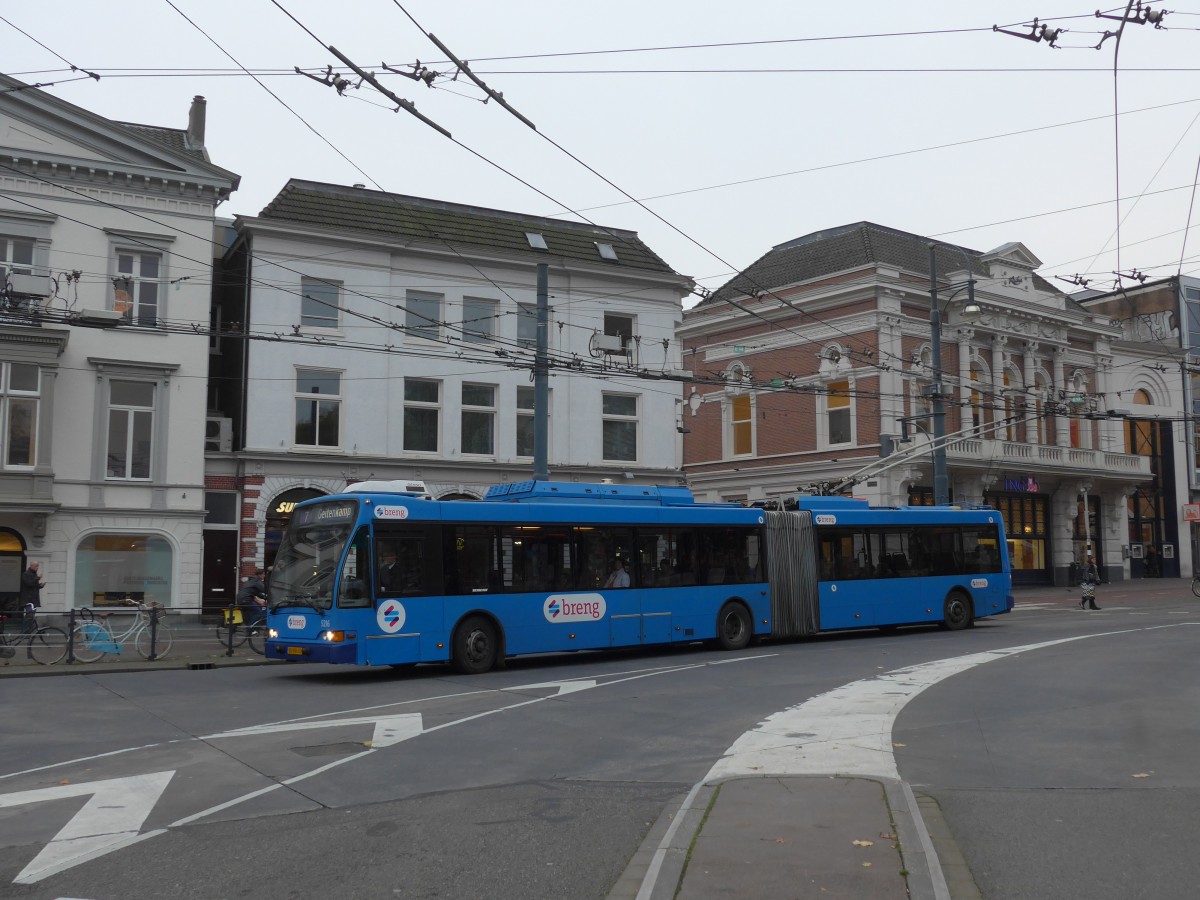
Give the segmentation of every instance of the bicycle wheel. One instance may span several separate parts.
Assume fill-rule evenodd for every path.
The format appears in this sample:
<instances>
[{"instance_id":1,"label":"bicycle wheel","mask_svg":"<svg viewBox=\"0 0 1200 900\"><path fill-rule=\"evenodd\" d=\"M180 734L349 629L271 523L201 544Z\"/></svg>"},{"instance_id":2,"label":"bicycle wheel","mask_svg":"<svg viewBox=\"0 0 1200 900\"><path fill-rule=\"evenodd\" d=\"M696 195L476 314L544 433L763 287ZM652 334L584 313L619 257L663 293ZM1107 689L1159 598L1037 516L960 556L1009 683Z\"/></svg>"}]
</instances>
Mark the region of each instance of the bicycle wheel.
<instances>
[{"instance_id":1,"label":"bicycle wheel","mask_svg":"<svg viewBox=\"0 0 1200 900\"><path fill-rule=\"evenodd\" d=\"M1200 577L1194 577L1191 584L1191 587L1193 595L1200 598Z\"/></svg>"},{"instance_id":2,"label":"bicycle wheel","mask_svg":"<svg viewBox=\"0 0 1200 900\"><path fill-rule=\"evenodd\" d=\"M104 646L112 646L112 638L104 627L98 623L89 621L77 625L73 633L73 651L75 661L87 663L95 662L101 659L105 652Z\"/></svg>"},{"instance_id":3,"label":"bicycle wheel","mask_svg":"<svg viewBox=\"0 0 1200 900\"><path fill-rule=\"evenodd\" d=\"M265 655L264 642L266 631L266 625L265 620L261 620L250 625L246 633L246 638L249 646L252 651L260 655Z\"/></svg>"},{"instance_id":4,"label":"bicycle wheel","mask_svg":"<svg viewBox=\"0 0 1200 900\"><path fill-rule=\"evenodd\" d=\"M163 659L168 655L173 643L173 636L169 627L164 622L159 622L154 636L155 640L154 650L156 659ZM144 625L138 632L135 639L135 645L140 655L144 658L149 658L151 653L151 629L149 625Z\"/></svg>"},{"instance_id":5,"label":"bicycle wheel","mask_svg":"<svg viewBox=\"0 0 1200 900\"><path fill-rule=\"evenodd\" d=\"M222 624L217 626L216 631L217 637L223 647L227 649L231 647L236 648L245 642L246 638L246 630L241 626L234 626Z\"/></svg>"},{"instance_id":6,"label":"bicycle wheel","mask_svg":"<svg viewBox=\"0 0 1200 900\"><path fill-rule=\"evenodd\" d=\"M52 665L61 661L66 657L68 640L67 635L62 629L52 626L47 626L41 628L28 638L28 645L29 655L38 663L44 665Z\"/></svg>"}]
</instances>

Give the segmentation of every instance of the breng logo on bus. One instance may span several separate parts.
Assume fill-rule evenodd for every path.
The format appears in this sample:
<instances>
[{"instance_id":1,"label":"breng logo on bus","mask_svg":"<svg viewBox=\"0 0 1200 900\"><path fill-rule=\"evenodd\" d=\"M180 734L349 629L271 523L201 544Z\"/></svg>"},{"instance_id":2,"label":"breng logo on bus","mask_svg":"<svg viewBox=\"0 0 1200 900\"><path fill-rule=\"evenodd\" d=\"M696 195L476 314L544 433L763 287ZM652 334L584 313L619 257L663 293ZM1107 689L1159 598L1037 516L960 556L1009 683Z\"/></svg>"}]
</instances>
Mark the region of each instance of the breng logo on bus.
<instances>
[{"instance_id":1,"label":"breng logo on bus","mask_svg":"<svg viewBox=\"0 0 1200 900\"><path fill-rule=\"evenodd\" d=\"M403 506L376 506L374 510L374 517L377 519L406 519L409 514L408 508Z\"/></svg>"},{"instance_id":2,"label":"breng logo on bus","mask_svg":"<svg viewBox=\"0 0 1200 900\"><path fill-rule=\"evenodd\" d=\"M819 514L814 516L815 522L818 525L835 525L837 521L837 517L835 515L825 514Z\"/></svg>"},{"instance_id":3,"label":"breng logo on bus","mask_svg":"<svg viewBox=\"0 0 1200 900\"><path fill-rule=\"evenodd\" d=\"M553 623L595 621L604 618L606 614L606 603L604 597L597 593L568 595L551 595L544 601L543 612L546 620Z\"/></svg>"},{"instance_id":4,"label":"breng logo on bus","mask_svg":"<svg viewBox=\"0 0 1200 900\"><path fill-rule=\"evenodd\" d=\"M402 628L406 619L406 611L402 604L394 600L388 600L381 604L377 611L377 622L381 631L385 633L394 634Z\"/></svg>"}]
</instances>

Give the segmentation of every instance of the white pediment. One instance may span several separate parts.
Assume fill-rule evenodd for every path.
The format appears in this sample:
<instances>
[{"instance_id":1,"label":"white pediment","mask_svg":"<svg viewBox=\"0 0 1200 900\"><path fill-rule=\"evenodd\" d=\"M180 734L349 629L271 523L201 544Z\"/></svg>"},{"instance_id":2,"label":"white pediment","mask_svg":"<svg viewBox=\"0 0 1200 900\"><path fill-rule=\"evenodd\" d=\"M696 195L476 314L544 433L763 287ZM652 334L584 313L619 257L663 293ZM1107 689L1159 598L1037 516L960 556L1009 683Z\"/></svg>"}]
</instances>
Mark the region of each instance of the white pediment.
<instances>
[{"instance_id":1,"label":"white pediment","mask_svg":"<svg viewBox=\"0 0 1200 900\"><path fill-rule=\"evenodd\" d=\"M1031 272L1042 265L1042 261L1031 252L1022 242L1010 242L981 255L981 261L986 265L998 262L1020 269L1024 269Z\"/></svg>"},{"instance_id":2,"label":"white pediment","mask_svg":"<svg viewBox=\"0 0 1200 900\"><path fill-rule=\"evenodd\" d=\"M51 156L103 162L110 162L114 160L92 148L41 127L17 119L0 109L0 147L26 151L36 155Z\"/></svg>"},{"instance_id":3,"label":"white pediment","mask_svg":"<svg viewBox=\"0 0 1200 900\"><path fill-rule=\"evenodd\" d=\"M90 179L118 183L194 185L197 190L226 194L237 182L237 176L205 160L200 153L187 149L182 130L165 127L127 125L104 118L39 89L27 88L15 79L0 74L0 155L12 158L15 165L46 164L56 179ZM181 123L188 121L189 109L185 104L177 112Z\"/></svg>"}]
</instances>

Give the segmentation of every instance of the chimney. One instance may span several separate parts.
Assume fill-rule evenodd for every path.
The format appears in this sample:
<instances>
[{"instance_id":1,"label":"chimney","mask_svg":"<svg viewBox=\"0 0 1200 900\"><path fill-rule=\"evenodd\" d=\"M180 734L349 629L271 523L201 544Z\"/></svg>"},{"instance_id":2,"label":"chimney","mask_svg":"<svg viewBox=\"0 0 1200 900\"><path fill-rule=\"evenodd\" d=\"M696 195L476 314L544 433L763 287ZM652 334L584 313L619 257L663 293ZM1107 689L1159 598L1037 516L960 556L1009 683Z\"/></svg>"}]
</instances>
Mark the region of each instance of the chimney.
<instances>
[{"instance_id":1,"label":"chimney","mask_svg":"<svg viewBox=\"0 0 1200 900\"><path fill-rule=\"evenodd\" d=\"M193 98L190 110L187 132L187 141L190 146L196 149L204 149L206 114L206 99L202 96L198 95Z\"/></svg>"}]
</instances>

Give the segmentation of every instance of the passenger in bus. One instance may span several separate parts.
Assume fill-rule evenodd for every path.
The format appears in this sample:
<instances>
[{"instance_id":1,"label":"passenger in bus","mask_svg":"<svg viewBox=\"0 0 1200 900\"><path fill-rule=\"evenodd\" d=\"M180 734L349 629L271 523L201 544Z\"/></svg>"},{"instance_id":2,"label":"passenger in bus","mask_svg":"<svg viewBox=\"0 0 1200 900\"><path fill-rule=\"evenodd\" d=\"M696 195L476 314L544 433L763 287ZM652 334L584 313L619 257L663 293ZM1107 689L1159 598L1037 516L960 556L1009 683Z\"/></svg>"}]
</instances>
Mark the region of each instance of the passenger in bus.
<instances>
[{"instance_id":1,"label":"passenger in bus","mask_svg":"<svg viewBox=\"0 0 1200 900\"><path fill-rule=\"evenodd\" d=\"M612 588L613 589L628 588L630 585L630 578L629 573L625 570L624 561L620 556L616 556L614 563L614 570L608 577L603 586L606 589Z\"/></svg>"}]
</instances>

